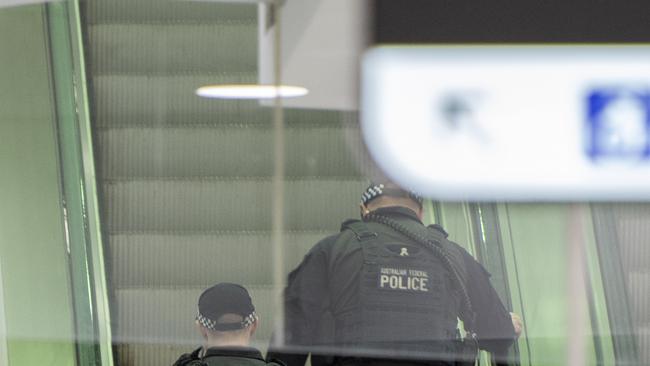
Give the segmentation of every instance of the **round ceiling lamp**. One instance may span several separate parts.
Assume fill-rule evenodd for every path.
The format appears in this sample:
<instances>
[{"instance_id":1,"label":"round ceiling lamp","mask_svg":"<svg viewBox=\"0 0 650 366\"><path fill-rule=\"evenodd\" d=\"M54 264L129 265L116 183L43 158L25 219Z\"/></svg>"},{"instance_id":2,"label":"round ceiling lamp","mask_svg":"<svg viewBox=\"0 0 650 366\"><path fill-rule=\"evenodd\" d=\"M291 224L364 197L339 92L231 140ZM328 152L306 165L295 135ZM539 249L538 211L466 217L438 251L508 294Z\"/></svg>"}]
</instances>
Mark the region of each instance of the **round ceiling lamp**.
<instances>
[{"instance_id":1,"label":"round ceiling lamp","mask_svg":"<svg viewBox=\"0 0 650 366\"><path fill-rule=\"evenodd\" d=\"M240 84L235 84L231 85L212 85L204 86L196 90L196 95L207 98L228 99L258 99L287 98L291 98L300 97L308 94L308 90L303 87L283 85L278 86L272 85Z\"/></svg>"}]
</instances>

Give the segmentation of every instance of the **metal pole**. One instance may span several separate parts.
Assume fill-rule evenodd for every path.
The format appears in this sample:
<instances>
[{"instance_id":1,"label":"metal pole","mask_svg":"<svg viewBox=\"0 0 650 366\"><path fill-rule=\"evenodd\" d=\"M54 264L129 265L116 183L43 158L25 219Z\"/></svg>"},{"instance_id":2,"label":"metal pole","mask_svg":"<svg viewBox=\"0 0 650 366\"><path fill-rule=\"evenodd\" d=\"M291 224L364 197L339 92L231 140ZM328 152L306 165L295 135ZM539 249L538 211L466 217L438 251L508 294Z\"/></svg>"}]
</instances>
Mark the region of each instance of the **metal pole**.
<instances>
[{"instance_id":1,"label":"metal pole","mask_svg":"<svg viewBox=\"0 0 650 366\"><path fill-rule=\"evenodd\" d=\"M568 309L568 340L567 365L578 366L585 365L585 340L586 308L585 265L584 234L584 218L582 205L577 203L571 203L569 209L569 223L567 233L567 275L568 283L567 287Z\"/></svg>"},{"instance_id":2,"label":"metal pole","mask_svg":"<svg viewBox=\"0 0 650 366\"><path fill-rule=\"evenodd\" d=\"M272 237L274 274L273 279L274 289L283 288L284 284L284 228L285 222L284 218L285 160L284 121L282 99L279 94L279 89L282 80L281 69L281 12L279 3L270 4L270 10L273 14L273 18L275 21L273 42L274 84L276 88L276 94L274 106L273 131L274 141L274 172L272 184ZM275 297L277 311L275 319L276 339L279 345L284 345L284 312L282 296Z\"/></svg>"}]
</instances>

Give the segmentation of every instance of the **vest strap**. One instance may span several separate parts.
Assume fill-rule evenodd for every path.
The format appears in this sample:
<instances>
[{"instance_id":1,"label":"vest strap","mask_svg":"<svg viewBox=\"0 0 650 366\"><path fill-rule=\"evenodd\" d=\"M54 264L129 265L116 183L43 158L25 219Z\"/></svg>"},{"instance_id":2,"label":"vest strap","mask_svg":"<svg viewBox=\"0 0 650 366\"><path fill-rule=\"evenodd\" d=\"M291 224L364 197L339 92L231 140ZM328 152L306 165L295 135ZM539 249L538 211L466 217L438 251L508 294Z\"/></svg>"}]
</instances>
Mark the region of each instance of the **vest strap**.
<instances>
[{"instance_id":1,"label":"vest strap","mask_svg":"<svg viewBox=\"0 0 650 366\"><path fill-rule=\"evenodd\" d=\"M175 362L173 366L182 366L197 365L201 365L205 364L201 361L201 359L199 355L202 349L202 347L196 348L193 352L184 354Z\"/></svg>"},{"instance_id":2,"label":"vest strap","mask_svg":"<svg viewBox=\"0 0 650 366\"><path fill-rule=\"evenodd\" d=\"M359 241L366 241L377 237L377 233L370 231L365 223L357 220L353 221L348 221L344 223L344 227L353 231Z\"/></svg>"}]
</instances>

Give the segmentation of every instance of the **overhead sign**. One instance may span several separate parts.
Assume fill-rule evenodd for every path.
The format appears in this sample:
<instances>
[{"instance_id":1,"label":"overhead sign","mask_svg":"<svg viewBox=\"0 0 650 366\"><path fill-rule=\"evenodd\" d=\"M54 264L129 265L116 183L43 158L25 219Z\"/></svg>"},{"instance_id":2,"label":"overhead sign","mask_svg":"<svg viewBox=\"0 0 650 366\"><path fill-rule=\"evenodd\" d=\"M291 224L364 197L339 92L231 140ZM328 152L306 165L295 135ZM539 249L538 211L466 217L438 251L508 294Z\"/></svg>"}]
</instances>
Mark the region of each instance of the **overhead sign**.
<instances>
[{"instance_id":1,"label":"overhead sign","mask_svg":"<svg viewBox=\"0 0 650 366\"><path fill-rule=\"evenodd\" d=\"M427 196L448 200L650 200L650 47L636 46L432 46L428 47L380 47L367 52L363 65L362 90L362 128L365 141L374 159L393 179Z\"/></svg>"}]
</instances>

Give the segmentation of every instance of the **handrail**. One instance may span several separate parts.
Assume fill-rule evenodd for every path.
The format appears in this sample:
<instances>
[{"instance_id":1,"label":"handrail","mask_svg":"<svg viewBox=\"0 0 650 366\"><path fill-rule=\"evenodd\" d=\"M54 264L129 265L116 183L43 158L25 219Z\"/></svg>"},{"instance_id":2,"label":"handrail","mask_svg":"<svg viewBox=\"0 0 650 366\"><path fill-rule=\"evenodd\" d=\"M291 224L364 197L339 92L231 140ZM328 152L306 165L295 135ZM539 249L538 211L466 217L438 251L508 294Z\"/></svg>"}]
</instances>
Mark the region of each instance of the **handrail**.
<instances>
[{"instance_id":1,"label":"handrail","mask_svg":"<svg viewBox=\"0 0 650 366\"><path fill-rule=\"evenodd\" d=\"M76 95L84 173L85 189L85 198L88 229L90 236L91 255L93 267L95 303L97 312L98 338L100 349L100 354L103 366L113 366L112 351L112 342L111 323L106 275L99 209L91 123L88 101L88 97L83 40L82 36L79 0L67 0L70 5L69 19L73 53L75 65Z\"/></svg>"},{"instance_id":2,"label":"handrail","mask_svg":"<svg viewBox=\"0 0 650 366\"><path fill-rule=\"evenodd\" d=\"M619 244L615 217L612 211L612 204L592 204L590 214L594 224L594 246L591 251L593 266L599 270L593 274L601 279L597 294L607 304L599 315L601 326L608 330L612 336L611 341L616 363L623 365L631 365L640 364L638 347L634 338L634 329L628 295L620 255L618 248Z\"/></svg>"},{"instance_id":3,"label":"handrail","mask_svg":"<svg viewBox=\"0 0 650 366\"><path fill-rule=\"evenodd\" d=\"M99 210L92 137L88 98L79 4L78 0L68 0L47 4L51 49L51 57L56 99L63 201L65 211L74 298L77 335L78 363L108 366L113 366L110 314Z\"/></svg>"}]
</instances>

